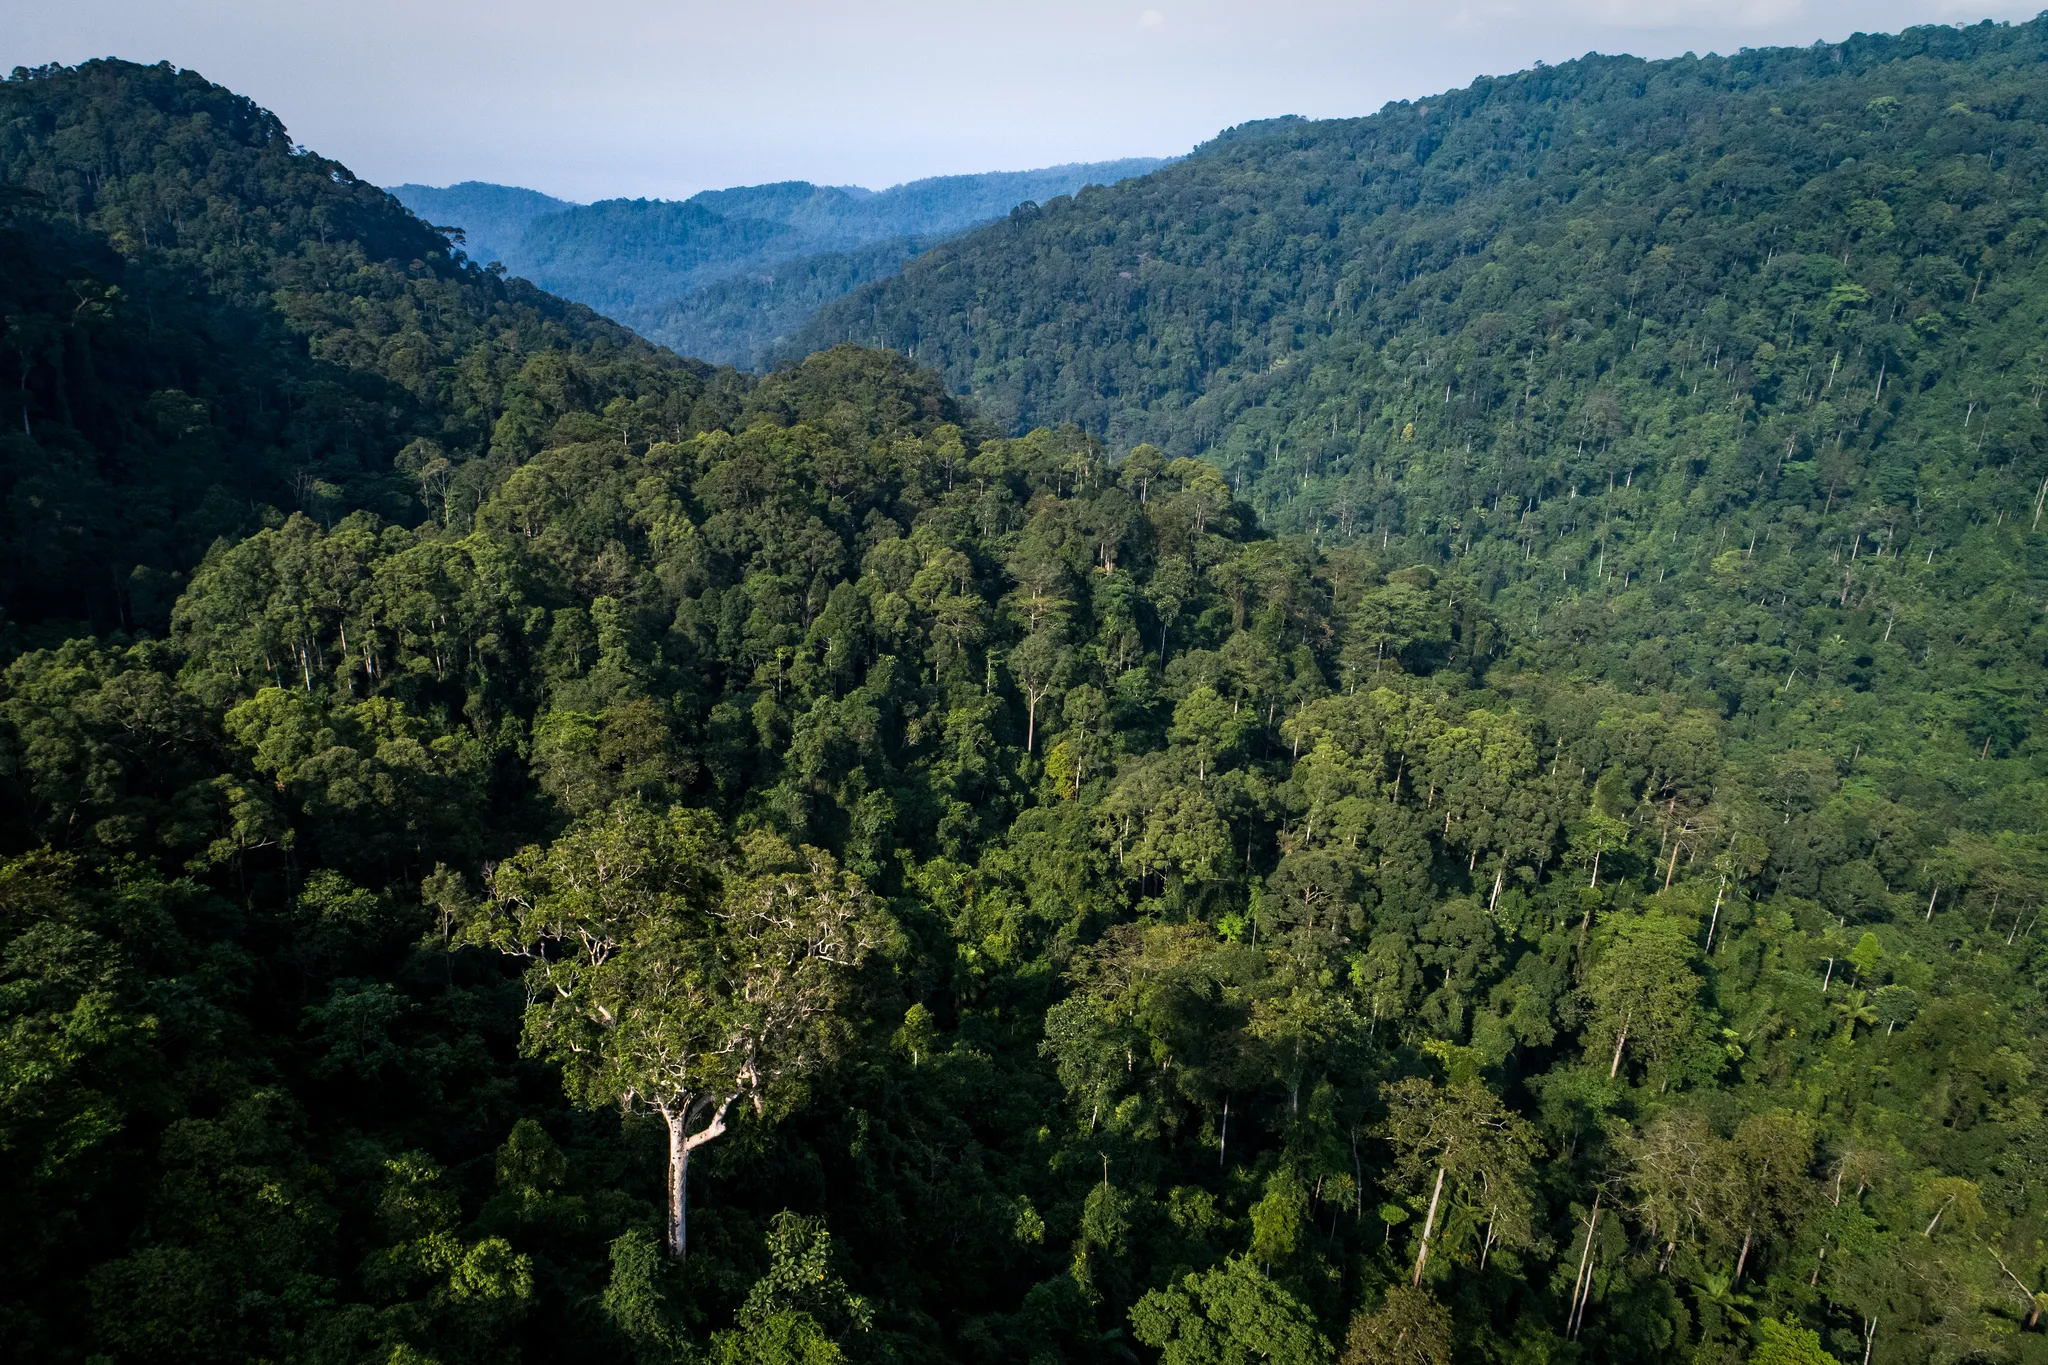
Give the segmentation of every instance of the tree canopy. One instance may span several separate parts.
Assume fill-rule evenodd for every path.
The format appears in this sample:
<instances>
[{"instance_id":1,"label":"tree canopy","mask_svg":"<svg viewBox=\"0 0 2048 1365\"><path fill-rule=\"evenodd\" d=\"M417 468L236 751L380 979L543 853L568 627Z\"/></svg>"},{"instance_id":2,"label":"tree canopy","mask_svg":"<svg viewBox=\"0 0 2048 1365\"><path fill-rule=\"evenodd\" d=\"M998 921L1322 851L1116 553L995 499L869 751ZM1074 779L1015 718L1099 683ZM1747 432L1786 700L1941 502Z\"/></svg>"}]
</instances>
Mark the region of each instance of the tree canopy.
<instances>
[{"instance_id":1,"label":"tree canopy","mask_svg":"<svg viewBox=\"0 0 2048 1365\"><path fill-rule=\"evenodd\" d=\"M1569 221L1525 213L1511 257L1493 232L1414 239L1498 299L1499 326L1382 290L1371 315L1472 348L1520 337L1515 386L1466 407L1429 350L1398 387L1301 362L1265 372L1355 396L1385 497L1333 521L1318 479L1176 437L1131 444L1091 418L1013 429L898 351L837 346L759 379L695 367L458 260L442 238L189 72L108 64L18 74L2 91L10 222L186 300L130 316L137 356L179 353L200 320L262 318L263 363L224 344L191 351L194 375L398 377L405 344L357 319L417 314L435 360L418 398L369 403L324 494L261 443L243 484L203 461L80 462L68 598L15 579L0 697L0 1319L23 1358L81 1361L1189 1361L2040 1362L2048 1275L2048 1145L2039 1102L2048 885L2042 447L2011 351L2040 311L2030 133L2040 24L1650 67L1598 58L1386 114L1359 138L1509 97L1542 126L1459 118L1542 162L1470 162L1487 195L1549 194L1558 157L1629 172L1580 208L1786 247L1656 257L1659 314ZM30 414L7 465L123 446L85 424L162 399L158 380L83 367L71 275L0 266L50 286L6 319ZM1946 225L1906 255L1902 209L1777 214L1742 188L1883 172ZM1727 293L1776 288L1792 338L1729 360L1698 346ZM1651 97L1690 158L1714 126L1762 140L1715 171L1600 131ZM1166 178L1319 147L1315 124L1234 133ZM233 519L162 548L132 527L184 527L186 477L232 491ZM93 605L138 566L164 577L150 612ZM493 411L446 397L490 356L508 365ZM1543 303L1575 280L1619 286L1619 313ZM1507 450L1544 480L1525 510L1502 484ZM1871 273L1890 269L1946 293L1933 312ZM997 229L1024 239L1094 198ZM10 517L53 505L21 476ZM1457 161L1449 137L1407 166Z\"/></svg>"}]
</instances>

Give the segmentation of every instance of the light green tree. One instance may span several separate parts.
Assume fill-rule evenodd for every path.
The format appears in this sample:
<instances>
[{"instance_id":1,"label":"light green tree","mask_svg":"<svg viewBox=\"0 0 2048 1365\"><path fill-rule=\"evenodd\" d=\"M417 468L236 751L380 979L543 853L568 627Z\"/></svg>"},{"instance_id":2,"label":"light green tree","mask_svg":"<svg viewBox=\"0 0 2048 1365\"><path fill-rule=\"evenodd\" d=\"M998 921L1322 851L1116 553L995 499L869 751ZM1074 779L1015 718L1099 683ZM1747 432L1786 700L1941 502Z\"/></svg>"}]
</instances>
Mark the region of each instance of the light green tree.
<instances>
[{"instance_id":1,"label":"light green tree","mask_svg":"<svg viewBox=\"0 0 2048 1365\"><path fill-rule=\"evenodd\" d=\"M769 1232L770 1268L752 1288L735 1316L735 1329L713 1335L708 1357L717 1365L836 1365L845 1358L837 1336L870 1331L873 1314L865 1299L851 1292L835 1268L830 1236L821 1219L807 1218L785 1211L774 1218Z\"/></svg>"},{"instance_id":2,"label":"light green tree","mask_svg":"<svg viewBox=\"0 0 2048 1365\"><path fill-rule=\"evenodd\" d=\"M1594 1008L1586 1035L1591 1052L1609 1051L1609 1079L1618 1075L1626 1047L1632 1042L1654 1064L1672 1059L1690 1039L1697 1028L1701 982L1692 965L1698 951L1693 927L1670 915L1651 914L1619 919L1587 978L1586 992Z\"/></svg>"},{"instance_id":3,"label":"light green tree","mask_svg":"<svg viewBox=\"0 0 2048 1365\"><path fill-rule=\"evenodd\" d=\"M770 836L752 836L737 854L723 843L710 816L676 807L662 813L628 801L573 826L549 846L529 846L497 866L486 905L465 927L461 942L487 945L528 962L524 1046L560 1064L570 1096L583 1104L659 1113L669 1131L668 1250L678 1259L687 1253L687 1162L691 1152L724 1133L735 1105L744 1101L760 1114L791 1085L832 1054L845 1028L839 1012L855 969L893 934L891 923L860 882L819 849L792 849Z\"/></svg>"},{"instance_id":4,"label":"light green tree","mask_svg":"<svg viewBox=\"0 0 2048 1365\"><path fill-rule=\"evenodd\" d=\"M1760 1342L1750 1356L1750 1365L1840 1365L1836 1358L1824 1349L1817 1333L1788 1320L1782 1321L1766 1318L1758 1324Z\"/></svg>"},{"instance_id":5,"label":"light green tree","mask_svg":"<svg viewBox=\"0 0 2048 1365\"><path fill-rule=\"evenodd\" d=\"M1391 1286L1380 1308L1371 1314L1359 1313L1352 1321L1338 1365L1450 1365L1452 1358L1452 1316L1430 1293L1415 1286Z\"/></svg>"}]
</instances>

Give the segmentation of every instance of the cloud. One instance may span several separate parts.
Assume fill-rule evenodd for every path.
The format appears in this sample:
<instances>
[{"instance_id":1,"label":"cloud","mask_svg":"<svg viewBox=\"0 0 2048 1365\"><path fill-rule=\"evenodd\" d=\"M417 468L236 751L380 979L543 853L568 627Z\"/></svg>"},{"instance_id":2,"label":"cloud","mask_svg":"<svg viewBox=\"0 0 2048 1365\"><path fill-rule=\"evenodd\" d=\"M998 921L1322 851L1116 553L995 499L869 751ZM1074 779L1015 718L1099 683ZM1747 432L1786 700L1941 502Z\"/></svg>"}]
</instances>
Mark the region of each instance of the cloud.
<instances>
[{"instance_id":1,"label":"cloud","mask_svg":"<svg viewBox=\"0 0 2048 1365\"><path fill-rule=\"evenodd\" d=\"M1148 8L1140 13L1138 20L1139 26L1145 28L1155 28L1162 27L1166 21L1166 16L1161 10L1154 8Z\"/></svg>"}]
</instances>

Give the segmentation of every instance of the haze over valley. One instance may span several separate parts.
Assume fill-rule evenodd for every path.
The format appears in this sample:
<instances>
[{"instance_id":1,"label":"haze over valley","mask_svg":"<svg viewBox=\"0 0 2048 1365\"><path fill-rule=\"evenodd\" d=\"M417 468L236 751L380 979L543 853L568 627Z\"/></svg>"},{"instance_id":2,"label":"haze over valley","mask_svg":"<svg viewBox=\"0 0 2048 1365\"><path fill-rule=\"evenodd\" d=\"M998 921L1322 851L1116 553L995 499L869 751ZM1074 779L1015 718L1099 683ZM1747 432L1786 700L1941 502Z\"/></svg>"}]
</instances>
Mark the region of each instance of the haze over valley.
<instances>
[{"instance_id":1,"label":"haze over valley","mask_svg":"<svg viewBox=\"0 0 2048 1365\"><path fill-rule=\"evenodd\" d=\"M616 199L578 206L529 190L469 181L443 188L400 184L392 193L428 222L463 227L465 252L480 263L496 262L558 294L588 304L682 354L753 369L770 369L807 318L826 302L894 272L905 262L949 237L1007 214L1021 204L1067 196L1089 184L1109 184L1167 164L1156 157L1022 171L936 177L878 191L794 182L705 191L680 202Z\"/></svg>"}]
</instances>

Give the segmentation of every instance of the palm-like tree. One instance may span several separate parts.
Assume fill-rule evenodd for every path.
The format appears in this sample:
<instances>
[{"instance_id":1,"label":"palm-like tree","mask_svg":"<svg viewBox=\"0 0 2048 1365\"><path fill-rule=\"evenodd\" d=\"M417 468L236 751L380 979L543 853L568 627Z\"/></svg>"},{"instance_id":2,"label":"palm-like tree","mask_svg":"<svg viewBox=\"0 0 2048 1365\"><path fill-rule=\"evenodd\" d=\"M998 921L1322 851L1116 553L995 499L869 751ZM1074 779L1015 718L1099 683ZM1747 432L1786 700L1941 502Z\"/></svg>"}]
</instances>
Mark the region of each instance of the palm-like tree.
<instances>
[{"instance_id":1,"label":"palm-like tree","mask_svg":"<svg viewBox=\"0 0 2048 1365\"><path fill-rule=\"evenodd\" d=\"M1853 1040L1857 1025L1874 1026L1879 1020L1879 1015L1875 1007L1870 1003L1867 993L1861 989L1851 988L1831 1002L1831 1008L1844 1019L1848 1039Z\"/></svg>"},{"instance_id":2,"label":"palm-like tree","mask_svg":"<svg viewBox=\"0 0 2048 1365\"><path fill-rule=\"evenodd\" d=\"M1718 1273L1708 1273L1700 1276L1693 1286L1699 1313L1702 1342L1725 1336L1733 1336L1750 1325L1750 1319L1744 1310L1754 1306L1754 1298L1735 1289L1733 1275Z\"/></svg>"}]
</instances>

